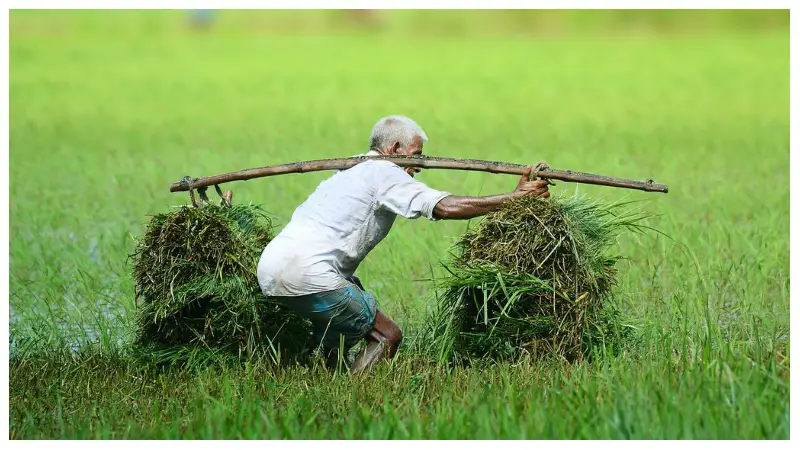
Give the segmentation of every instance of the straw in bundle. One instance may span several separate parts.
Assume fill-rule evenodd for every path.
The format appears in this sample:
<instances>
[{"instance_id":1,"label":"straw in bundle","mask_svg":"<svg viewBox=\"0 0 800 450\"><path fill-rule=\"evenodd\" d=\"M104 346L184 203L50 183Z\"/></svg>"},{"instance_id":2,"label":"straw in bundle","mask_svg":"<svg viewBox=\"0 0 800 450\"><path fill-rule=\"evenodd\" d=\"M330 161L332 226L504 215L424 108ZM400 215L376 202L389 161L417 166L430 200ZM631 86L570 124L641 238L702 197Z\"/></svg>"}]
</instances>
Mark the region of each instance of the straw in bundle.
<instances>
[{"instance_id":1,"label":"straw in bundle","mask_svg":"<svg viewBox=\"0 0 800 450\"><path fill-rule=\"evenodd\" d=\"M497 360L516 360L525 354L559 354L572 358L584 352L589 344L605 339L615 332L616 313L607 303L617 282L617 261L621 258L610 251L623 231L640 231L645 217L628 203L606 204L580 196L546 199L528 197L513 201L500 211L487 216L457 242L454 258L446 265L448 275L436 283L441 293L436 313L428 330L441 356L459 360L482 358Z\"/></svg>"},{"instance_id":2,"label":"straw in bundle","mask_svg":"<svg viewBox=\"0 0 800 450\"><path fill-rule=\"evenodd\" d=\"M202 207L185 206L152 217L132 256L134 280L140 315L138 342L170 351L164 354L175 354L175 348L186 347L230 350L240 355L267 349L276 359L279 355L296 359L310 353L310 324L279 305L265 298L258 285L256 271L259 256L272 237L272 224L262 208L252 205L234 205L230 207L206 205Z\"/></svg>"}]
</instances>

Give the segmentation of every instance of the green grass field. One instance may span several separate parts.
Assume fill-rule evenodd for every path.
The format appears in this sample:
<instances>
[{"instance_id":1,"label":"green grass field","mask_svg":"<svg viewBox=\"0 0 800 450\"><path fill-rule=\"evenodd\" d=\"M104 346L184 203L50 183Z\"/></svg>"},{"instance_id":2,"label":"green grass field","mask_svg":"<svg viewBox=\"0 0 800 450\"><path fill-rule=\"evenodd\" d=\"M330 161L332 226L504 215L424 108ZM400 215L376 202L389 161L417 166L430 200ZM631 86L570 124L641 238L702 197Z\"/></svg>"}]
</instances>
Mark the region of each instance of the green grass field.
<instances>
[{"instance_id":1,"label":"green grass field","mask_svg":"<svg viewBox=\"0 0 800 450\"><path fill-rule=\"evenodd\" d=\"M150 21L96 13L17 12L10 17L10 438L569 438L788 439L789 433L789 28L761 32L725 30L700 34L518 37L438 36L258 33L225 28L204 33L163 30L164 15ZM626 238L617 250L629 259L622 264L618 301L636 335L619 357L587 362L536 361L485 368L446 368L417 356L414 338L435 302L429 279L467 222L398 221L389 237L367 258L358 274L403 328L407 339L397 361L360 380L306 366L271 371L263 362L160 371L128 354L136 310L128 257L150 214L190 201L188 195L168 193L168 185L186 175L202 176L282 162L353 155L367 150L369 132L377 118L396 113L414 117L430 135L426 154L530 163L545 160L553 167L669 183L668 195L559 183L553 193L585 192L596 198L648 200L649 223L673 239L655 234ZM312 173L233 183L234 201L262 203L282 223L328 173ZM464 195L499 193L515 188L515 176L429 170L418 177L433 187Z\"/></svg>"}]
</instances>

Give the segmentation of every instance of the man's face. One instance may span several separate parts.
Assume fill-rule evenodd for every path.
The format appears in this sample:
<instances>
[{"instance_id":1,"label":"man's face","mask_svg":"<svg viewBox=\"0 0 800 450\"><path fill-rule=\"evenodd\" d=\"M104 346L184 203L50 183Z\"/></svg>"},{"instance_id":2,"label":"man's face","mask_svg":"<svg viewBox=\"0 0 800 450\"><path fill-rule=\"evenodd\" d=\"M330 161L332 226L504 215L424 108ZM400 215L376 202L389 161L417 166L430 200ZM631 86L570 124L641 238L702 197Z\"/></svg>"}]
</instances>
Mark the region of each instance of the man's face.
<instances>
[{"instance_id":1,"label":"man's face","mask_svg":"<svg viewBox=\"0 0 800 450\"><path fill-rule=\"evenodd\" d=\"M415 155L423 155L423 140L421 136L415 136L411 144L405 147L399 147L399 145L395 147L394 153L398 155L410 156ZM406 168L405 170L412 178L415 174L420 172L420 168Z\"/></svg>"}]
</instances>

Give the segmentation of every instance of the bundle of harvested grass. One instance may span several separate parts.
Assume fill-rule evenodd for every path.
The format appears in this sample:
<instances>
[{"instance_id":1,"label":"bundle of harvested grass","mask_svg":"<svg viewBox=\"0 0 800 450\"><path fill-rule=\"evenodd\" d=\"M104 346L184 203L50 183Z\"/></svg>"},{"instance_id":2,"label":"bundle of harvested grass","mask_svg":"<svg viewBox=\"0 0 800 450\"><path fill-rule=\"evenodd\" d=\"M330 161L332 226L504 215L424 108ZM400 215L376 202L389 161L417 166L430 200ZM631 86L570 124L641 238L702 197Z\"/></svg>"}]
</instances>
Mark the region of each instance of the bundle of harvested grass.
<instances>
[{"instance_id":1,"label":"bundle of harvested grass","mask_svg":"<svg viewBox=\"0 0 800 450\"><path fill-rule=\"evenodd\" d=\"M276 303L264 297L257 283L256 272L258 259L264 247L272 239L272 223L260 207L253 205L235 205L231 207L206 205L201 208L186 206L152 217L132 256L137 303L140 308L138 343L159 348L166 355L183 354L182 348L204 348L230 350L240 354L252 355L258 349L267 349L276 357L281 353L294 359L310 353L310 324Z\"/></svg>"},{"instance_id":2,"label":"bundle of harvested grass","mask_svg":"<svg viewBox=\"0 0 800 450\"><path fill-rule=\"evenodd\" d=\"M467 232L457 244L453 260L444 265L449 274L436 282L440 294L437 311L428 329L428 341L436 342L442 359L461 360L479 358L498 360L516 359L526 353L536 355L556 353L571 358L580 354L593 341L607 337L614 325L616 312L606 304L616 283L617 270L615 264L621 258L609 252L621 230L643 230L640 221L645 218L627 203L605 204L578 196L545 200L529 197L513 201L502 210L487 216L473 229Z\"/></svg>"}]
</instances>

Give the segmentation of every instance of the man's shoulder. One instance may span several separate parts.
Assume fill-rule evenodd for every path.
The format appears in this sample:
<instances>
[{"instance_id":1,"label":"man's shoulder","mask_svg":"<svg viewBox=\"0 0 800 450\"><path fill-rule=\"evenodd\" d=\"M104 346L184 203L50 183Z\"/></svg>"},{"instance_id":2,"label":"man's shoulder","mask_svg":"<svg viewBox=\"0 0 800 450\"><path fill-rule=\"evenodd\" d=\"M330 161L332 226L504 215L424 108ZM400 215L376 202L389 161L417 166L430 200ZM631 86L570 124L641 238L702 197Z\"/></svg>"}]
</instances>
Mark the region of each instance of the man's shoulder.
<instances>
[{"instance_id":1,"label":"man's shoulder","mask_svg":"<svg viewBox=\"0 0 800 450\"><path fill-rule=\"evenodd\" d=\"M362 167L362 169L401 169L398 165L393 162L384 159L380 159L370 158L371 157L382 156L379 152L372 150L366 153L354 155L353 158L362 158L365 160L353 167Z\"/></svg>"},{"instance_id":2,"label":"man's shoulder","mask_svg":"<svg viewBox=\"0 0 800 450\"><path fill-rule=\"evenodd\" d=\"M381 168L400 169L400 166L393 162L388 160L378 159L372 159L374 160L369 160L364 163L369 164L374 167Z\"/></svg>"},{"instance_id":3,"label":"man's shoulder","mask_svg":"<svg viewBox=\"0 0 800 450\"><path fill-rule=\"evenodd\" d=\"M361 163L355 166L357 167L361 167L362 170L380 172L402 170L402 168L393 162L385 160L377 159L368 159Z\"/></svg>"},{"instance_id":4,"label":"man's shoulder","mask_svg":"<svg viewBox=\"0 0 800 450\"><path fill-rule=\"evenodd\" d=\"M394 180L405 174L404 170L400 167L392 162L383 160L366 160L355 165L349 169L338 172L346 178L350 178L355 177L371 184Z\"/></svg>"}]
</instances>

